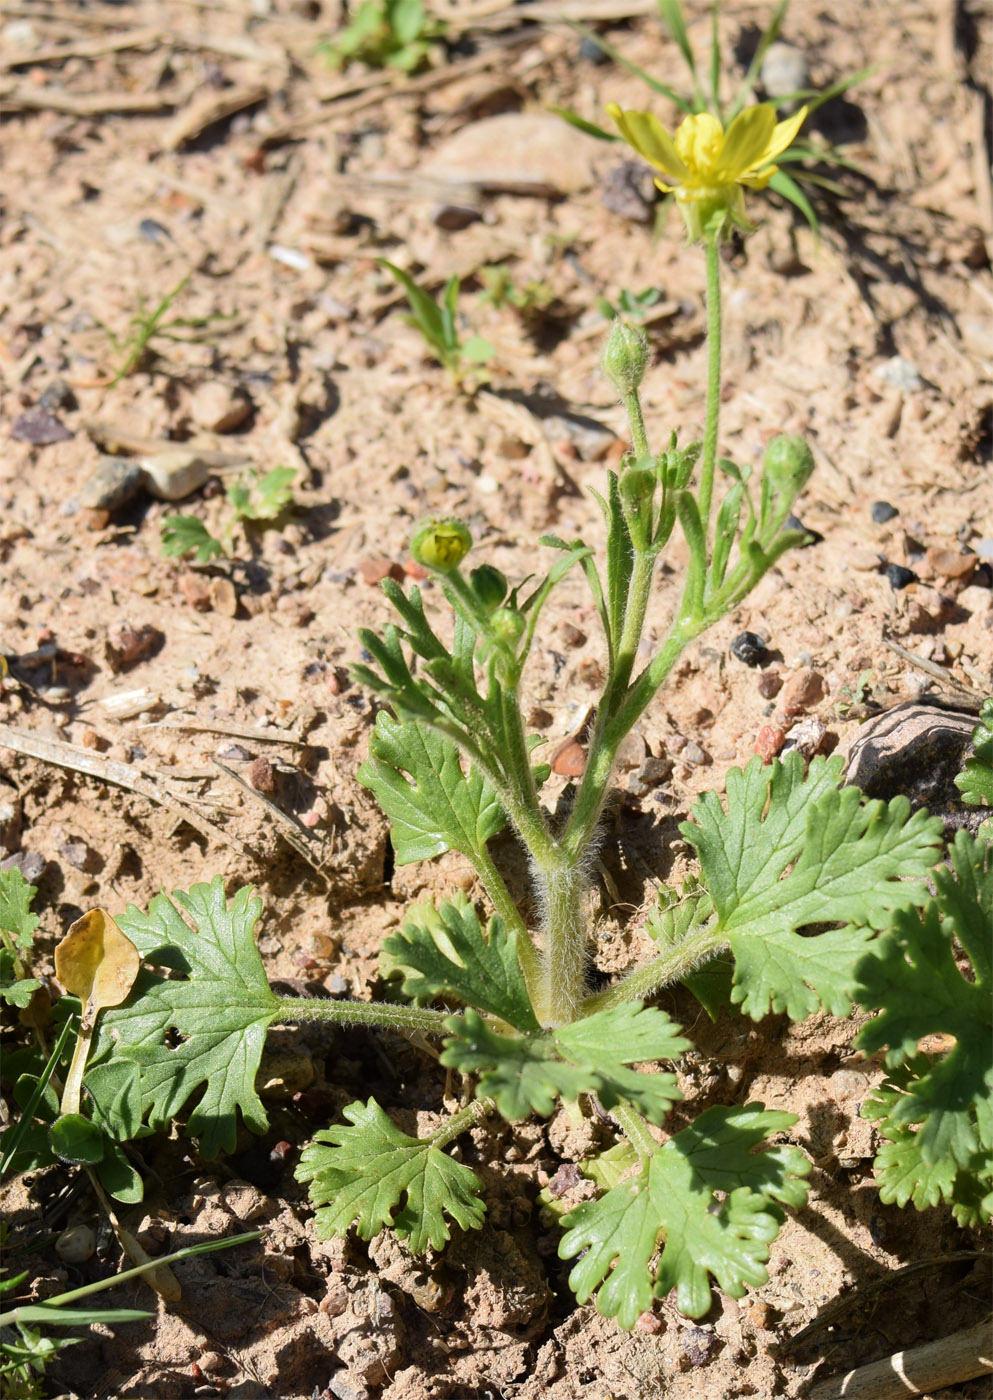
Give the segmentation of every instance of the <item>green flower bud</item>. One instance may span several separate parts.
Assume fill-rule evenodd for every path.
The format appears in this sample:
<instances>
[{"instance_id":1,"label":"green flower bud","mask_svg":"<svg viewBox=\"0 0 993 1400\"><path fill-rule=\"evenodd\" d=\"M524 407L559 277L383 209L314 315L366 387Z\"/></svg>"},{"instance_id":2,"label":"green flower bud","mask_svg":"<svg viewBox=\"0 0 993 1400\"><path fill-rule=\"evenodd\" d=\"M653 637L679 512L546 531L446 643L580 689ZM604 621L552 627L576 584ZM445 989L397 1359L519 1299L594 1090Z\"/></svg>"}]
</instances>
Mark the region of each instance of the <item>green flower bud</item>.
<instances>
[{"instance_id":1,"label":"green flower bud","mask_svg":"<svg viewBox=\"0 0 993 1400\"><path fill-rule=\"evenodd\" d=\"M784 434L776 437L769 442L764 455L764 469L765 477L775 489L792 500L802 489L814 470L814 459L810 449L804 439L798 436Z\"/></svg>"},{"instance_id":2,"label":"green flower bud","mask_svg":"<svg viewBox=\"0 0 993 1400\"><path fill-rule=\"evenodd\" d=\"M490 623L491 631L496 639L512 647L516 646L526 628L526 617L514 608L505 607L499 609L491 616Z\"/></svg>"},{"instance_id":3,"label":"green flower bud","mask_svg":"<svg viewBox=\"0 0 993 1400\"><path fill-rule=\"evenodd\" d=\"M410 547L412 556L416 562L426 568L439 573L449 573L458 566L471 549L473 541L470 530L458 519L433 517L421 522L416 528L411 538Z\"/></svg>"},{"instance_id":4,"label":"green flower bud","mask_svg":"<svg viewBox=\"0 0 993 1400\"><path fill-rule=\"evenodd\" d=\"M646 338L640 330L626 322L615 318L601 357L601 368L622 398L635 392L643 379L647 364L648 352Z\"/></svg>"},{"instance_id":5,"label":"green flower bud","mask_svg":"<svg viewBox=\"0 0 993 1400\"><path fill-rule=\"evenodd\" d=\"M470 585L483 611L488 614L500 606L507 594L508 582L502 572L493 566L487 564L474 569L470 575Z\"/></svg>"}]
</instances>

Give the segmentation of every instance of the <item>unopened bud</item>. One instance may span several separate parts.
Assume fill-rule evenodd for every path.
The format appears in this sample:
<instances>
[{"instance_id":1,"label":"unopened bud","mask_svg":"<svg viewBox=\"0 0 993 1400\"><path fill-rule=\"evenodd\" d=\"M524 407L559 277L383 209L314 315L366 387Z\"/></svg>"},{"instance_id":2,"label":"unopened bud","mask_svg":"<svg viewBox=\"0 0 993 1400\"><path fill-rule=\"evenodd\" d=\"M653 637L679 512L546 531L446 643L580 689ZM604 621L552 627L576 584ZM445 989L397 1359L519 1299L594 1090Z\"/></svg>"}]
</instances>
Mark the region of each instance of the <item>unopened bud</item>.
<instances>
[{"instance_id":1,"label":"unopened bud","mask_svg":"<svg viewBox=\"0 0 993 1400\"><path fill-rule=\"evenodd\" d=\"M412 556L417 563L435 572L448 573L458 566L471 549L473 541L470 531L461 521L453 518L429 518L421 523L415 530L411 539L410 546Z\"/></svg>"},{"instance_id":2,"label":"unopened bud","mask_svg":"<svg viewBox=\"0 0 993 1400\"><path fill-rule=\"evenodd\" d=\"M622 398L635 392L643 379L647 364L648 351L646 338L640 330L626 322L616 318L612 324L608 339L601 356L601 368Z\"/></svg>"},{"instance_id":3,"label":"unopened bud","mask_svg":"<svg viewBox=\"0 0 993 1400\"><path fill-rule=\"evenodd\" d=\"M519 641L526 628L526 617L516 609L505 607L497 610L490 619L490 625L493 635L500 641L512 647Z\"/></svg>"},{"instance_id":4,"label":"unopened bud","mask_svg":"<svg viewBox=\"0 0 993 1400\"><path fill-rule=\"evenodd\" d=\"M764 455L764 469L765 477L777 491L792 499L800 492L813 472L815 463L810 448L802 437L784 434L776 437L769 442Z\"/></svg>"},{"instance_id":5,"label":"unopened bud","mask_svg":"<svg viewBox=\"0 0 993 1400\"><path fill-rule=\"evenodd\" d=\"M491 565L485 564L473 570L470 575L470 585L483 611L488 614L500 606L507 594L508 583L503 573Z\"/></svg>"}]
</instances>

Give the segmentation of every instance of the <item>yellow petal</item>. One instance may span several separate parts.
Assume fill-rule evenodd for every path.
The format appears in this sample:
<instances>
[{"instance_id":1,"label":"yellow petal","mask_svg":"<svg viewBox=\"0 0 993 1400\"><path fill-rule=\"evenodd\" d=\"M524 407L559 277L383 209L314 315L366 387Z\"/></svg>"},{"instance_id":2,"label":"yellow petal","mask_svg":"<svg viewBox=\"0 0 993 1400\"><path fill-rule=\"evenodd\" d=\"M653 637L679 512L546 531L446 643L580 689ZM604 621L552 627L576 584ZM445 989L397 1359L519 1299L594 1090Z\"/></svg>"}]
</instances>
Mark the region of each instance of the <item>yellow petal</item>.
<instances>
[{"instance_id":1,"label":"yellow petal","mask_svg":"<svg viewBox=\"0 0 993 1400\"><path fill-rule=\"evenodd\" d=\"M734 180L772 159L770 147L776 126L774 107L767 102L744 110L733 120L726 134L718 168L720 177L727 180Z\"/></svg>"},{"instance_id":2,"label":"yellow petal","mask_svg":"<svg viewBox=\"0 0 993 1400\"><path fill-rule=\"evenodd\" d=\"M763 164L767 161L773 161L791 145L808 114L808 106L803 106L794 116L776 125Z\"/></svg>"},{"instance_id":3,"label":"yellow petal","mask_svg":"<svg viewBox=\"0 0 993 1400\"><path fill-rule=\"evenodd\" d=\"M623 111L618 104L608 104L607 111L617 125L625 141L658 169L677 180L685 178L687 173L685 165L678 155L672 139L652 113L637 111Z\"/></svg>"},{"instance_id":4,"label":"yellow petal","mask_svg":"<svg viewBox=\"0 0 993 1400\"><path fill-rule=\"evenodd\" d=\"M759 172L739 176L737 183L753 189L760 190L766 187L774 174L778 171L779 167L775 165L765 167Z\"/></svg>"},{"instance_id":5,"label":"yellow petal","mask_svg":"<svg viewBox=\"0 0 993 1400\"><path fill-rule=\"evenodd\" d=\"M693 176L704 184L711 181L720 160L724 141L723 129L719 120L709 112L684 117L676 133L675 140L676 152Z\"/></svg>"}]
</instances>

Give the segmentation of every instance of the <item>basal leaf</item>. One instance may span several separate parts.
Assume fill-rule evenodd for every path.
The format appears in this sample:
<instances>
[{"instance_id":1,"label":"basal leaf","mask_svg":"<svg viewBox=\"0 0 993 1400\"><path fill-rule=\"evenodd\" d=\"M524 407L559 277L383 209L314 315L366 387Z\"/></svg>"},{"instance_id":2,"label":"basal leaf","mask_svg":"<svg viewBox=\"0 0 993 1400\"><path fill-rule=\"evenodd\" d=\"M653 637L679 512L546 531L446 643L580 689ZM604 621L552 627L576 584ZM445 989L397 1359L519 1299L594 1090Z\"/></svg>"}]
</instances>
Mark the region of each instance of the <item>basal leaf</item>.
<instances>
[{"instance_id":1,"label":"basal leaf","mask_svg":"<svg viewBox=\"0 0 993 1400\"><path fill-rule=\"evenodd\" d=\"M886 1198L923 1207L942 1199L953 1203L974 1194L966 1179L980 1177L987 1193L993 1184L990 1165L993 1142L993 1012L990 995L993 942L993 849L959 830L951 850L954 873L943 868L935 872L936 897L921 911L902 911L859 966L856 996L876 1014L860 1032L857 1044L870 1055L884 1049L891 1080L864 1107L888 1143L880 1152L876 1166ZM941 1037L952 1047L943 1052L922 1053L918 1047L930 1037ZM954 938L970 960L968 971L961 971Z\"/></svg>"},{"instance_id":2,"label":"basal leaf","mask_svg":"<svg viewBox=\"0 0 993 1400\"><path fill-rule=\"evenodd\" d=\"M585 1202L566 1217L558 1254L567 1259L585 1253L570 1274L570 1284L581 1303L596 1293L597 1308L629 1329L653 1299L675 1288L680 1311L699 1318L711 1307L710 1276L731 1296L741 1297L747 1286L765 1283L768 1248L782 1223L780 1205L800 1206L807 1199L803 1179L810 1167L798 1149L783 1145L758 1154L754 1150L766 1137L795 1123L794 1115L766 1110L759 1104L736 1109L707 1109L692 1126L673 1137L652 1156L640 1176L622 1181L595 1201ZM663 1249L656 1270L650 1264L661 1240Z\"/></svg>"},{"instance_id":3,"label":"basal leaf","mask_svg":"<svg viewBox=\"0 0 993 1400\"><path fill-rule=\"evenodd\" d=\"M703 881L717 911L716 931L728 938L736 963L733 997L752 1018L783 1009L797 1021L822 1008L840 1016L848 1012L856 962L875 928L886 926L894 911L924 901L924 884L942 830L940 822L919 811L911 815L908 801L900 796L889 803L866 801L855 787L838 788L842 760L814 758L805 777L802 756L792 753L781 763L764 766L759 759L727 775L727 811L715 793L705 793L680 831L698 849ZM839 924L843 927L805 938L797 930L816 924Z\"/></svg>"},{"instance_id":4,"label":"basal leaf","mask_svg":"<svg viewBox=\"0 0 993 1400\"><path fill-rule=\"evenodd\" d=\"M431 903L416 905L410 910L399 931L383 943L381 967L387 974L398 971L403 974L403 995L421 1003L449 995L497 1017L521 1031L535 1031L539 1029L518 962L516 930L507 930L498 916L490 920L485 935L474 909L465 896L456 896L435 908Z\"/></svg>"},{"instance_id":5,"label":"basal leaf","mask_svg":"<svg viewBox=\"0 0 993 1400\"><path fill-rule=\"evenodd\" d=\"M530 1111L547 1117L558 1099L575 1099L580 1093L595 1093L607 1109L625 1100L654 1122L661 1122L681 1094L671 1073L646 1074L629 1068L635 1062L674 1058L690 1043L677 1034L678 1029L663 1012L630 1002L605 1010L556 1031L515 1037L497 1034L470 1008L463 1017L450 1019L441 1063L478 1076L479 1095L493 1098L502 1115L511 1120L525 1118Z\"/></svg>"},{"instance_id":6,"label":"basal leaf","mask_svg":"<svg viewBox=\"0 0 993 1400\"><path fill-rule=\"evenodd\" d=\"M29 911L38 888L28 883L19 869L13 866L10 870L0 871L0 928L12 936L16 947L26 950L32 948L33 934L39 921L38 916Z\"/></svg>"},{"instance_id":7,"label":"basal leaf","mask_svg":"<svg viewBox=\"0 0 993 1400\"><path fill-rule=\"evenodd\" d=\"M464 774L456 744L421 723L398 720L380 711L370 743L370 756L358 771L358 780L371 790L391 823L391 835L398 865L431 858L451 848L469 856L480 849L507 823L505 814L492 788L473 770Z\"/></svg>"},{"instance_id":8,"label":"basal leaf","mask_svg":"<svg viewBox=\"0 0 993 1400\"><path fill-rule=\"evenodd\" d=\"M188 1129L199 1141L205 1158L235 1147L238 1109L251 1130L264 1133L269 1123L254 1086L268 1026L278 1014L278 1001L270 990L253 935L262 903L245 887L227 903L221 876L209 883L154 898L146 914L132 906L117 922L148 962L160 963L186 975L167 980L144 968L127 1002L102 1014L88 1078L104 1124L116 1139L126 1138L141 1121L162 1129L197 1094L201 1095L189 1118ZM181 907L193 925L180 916Z\"/></svg>"},{"instance_id":9,"label":"basal leaf","mask_svg":"<svg viewBox=\"0 0 993 1400\"><path fill-rule=\"evenodd\" d=\"M438 1250L451 1238L447 1217L463 1229L480 1228L486 1209L479 1197L481 1182L469 1168L455 1162L428 1139L414 1139L398 1129L372 1098L365 1104L355 1101L342 1111L352 1126L340 1125L318 1133L302 1155L295 1174L298 1181L309 1183L310 1201L315 1205L318 1236L323 1239L346 1234L353 1223L361 1239L370 1239L390 1224L415 1253L423 1253L428 1245Z\"/></svg>"},{"instance_id":10,"label":"basal leaf","mask_svg":"<svg viewBox=\"0 0 993 1400\"><path fill-rule=\"evenodd\" d=\"M962 793L964 802L993 808L993 697L984 702L980 714L979 723L973 737L973 754L966 762L962 772L955 778L955 784ZM993 839L993 817L982 826L979 834L986 840Z\"/></svg>"}]
</instances>

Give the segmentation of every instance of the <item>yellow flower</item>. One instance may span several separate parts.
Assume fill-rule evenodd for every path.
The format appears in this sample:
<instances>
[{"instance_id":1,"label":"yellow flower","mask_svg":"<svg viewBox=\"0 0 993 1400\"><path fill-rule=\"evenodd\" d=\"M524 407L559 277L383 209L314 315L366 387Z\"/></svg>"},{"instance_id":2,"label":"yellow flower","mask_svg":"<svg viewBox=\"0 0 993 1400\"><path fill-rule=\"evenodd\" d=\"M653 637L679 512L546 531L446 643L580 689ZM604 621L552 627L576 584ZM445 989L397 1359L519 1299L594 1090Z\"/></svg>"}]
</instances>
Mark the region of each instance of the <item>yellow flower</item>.
<instances>
[{"instance_id":1,"label":"yellow flower","mask_svg":"<svg viewBox=\"0 0 993 1400\"><path fill-rule=\"evenodd\" d=\"M672 138L652 112L624 111L615 103L606 108L619 128L623 139L662 173L670 183L657 179L655 183L664 193L674 192L691 238L722 236L733 226L751 229L745 216L743 186L763 189L777 169L773 162L794 140L807 114L806 106L786 121L777 122L774 105L765 102L748 108L735 117L725 132L720 121L709 112L685 117Z\"/></svg>"}]
</instances>

